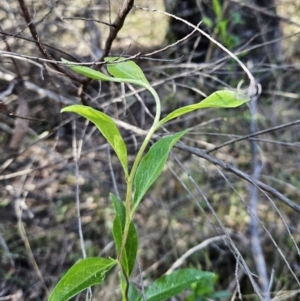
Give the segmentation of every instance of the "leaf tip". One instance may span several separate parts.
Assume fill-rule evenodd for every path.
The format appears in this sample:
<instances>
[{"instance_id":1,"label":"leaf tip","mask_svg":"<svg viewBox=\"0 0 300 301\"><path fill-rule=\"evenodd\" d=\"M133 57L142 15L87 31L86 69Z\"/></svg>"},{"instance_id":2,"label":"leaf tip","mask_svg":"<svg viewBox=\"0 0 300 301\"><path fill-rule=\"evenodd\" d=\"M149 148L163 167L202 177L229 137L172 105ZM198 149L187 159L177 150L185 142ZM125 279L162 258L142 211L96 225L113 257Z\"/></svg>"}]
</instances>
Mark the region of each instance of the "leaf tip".
<instances>
[{"instance_id":1,"label":"leaf tip","mask_svg":"<svg viewBox=\"0 0 300 301\"><path fill-rule=\"evenodd\" d=\"M60 112L60 113L69 112L71 111L71 107L73 106L67 106L63 108L62 108Z\"/></svg>"}]
</instances>

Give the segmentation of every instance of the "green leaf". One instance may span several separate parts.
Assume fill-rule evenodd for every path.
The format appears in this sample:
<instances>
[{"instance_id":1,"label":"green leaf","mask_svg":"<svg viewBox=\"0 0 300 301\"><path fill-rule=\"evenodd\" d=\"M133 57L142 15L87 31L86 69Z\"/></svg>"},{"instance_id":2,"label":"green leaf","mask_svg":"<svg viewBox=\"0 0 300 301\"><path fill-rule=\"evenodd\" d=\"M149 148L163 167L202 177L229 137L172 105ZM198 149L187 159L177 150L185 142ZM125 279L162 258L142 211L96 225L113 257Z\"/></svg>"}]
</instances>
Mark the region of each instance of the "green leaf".
<instances>
[{"instance_id":1,"label":"green leaf","mask_svg":"<svg viewBox=\"0 0 300 301\"><path fill-rule=\"evenodd\" d=\"M222 8L220 0L213 0L213 9L217 18L217 21L220 21L222 17Z\"/></svg>"},{"instance_id":2,"label":"green leaf","mask_svg":"<svg viewBox=\"0 0 300 301\"><path fill-rule=\"evenodd\" d=\"M195 301L195 299L200 297L202 300L204 296L205 297L212 298L214 295L216 288L215 290L214 284L217 277L213 278L209 278L197 283L193 283L191 286L191 289L192 293L187 297L185 301Z\"/></svg>"},{"instance_id":3,"label":"green leaf","mask_svg":"<svg viewBox=\"0 0 300 301\"><path fill-rule=\"evenodd\" d=\"M125 268L125 271L129 277L134 267L136 260L138 245L138 237L136 229L134 223L131 221L129 228L127 240L125 246L125 253L126 257L127 265Z\"/></svg>"},{"instance_id":4,"label":"green leaf","mask_svg":"<svg viewBox=\"0 0 300 301\"><path fill-rule=\"evenodd\" d=\"M129 301L136 301L138 298L140 294L139 293L139 292L135 286L131 281L129 284L128 297Z\"/></svg>"},{"instance_id":5,"label":"green leaf","mask_svg":"<svg viewBox=\"0 0 300 301\"><path fill-rule=\"evenodd\" d=\"M213 26L213 21L209 18L205 16L202 17L202 21L208 28L209 26L209 28Z\"/></svg>"},{"instance_id":6,"label":"green leaf","mask_svg":"<svg viewBox=\"0 0 300 301\"><path fill-rule=\"evenodd\" d=\"M52 292L48 300L49 301L66 301L76 295L80 292L96 284L102 283L104 279L106 274L113 266L117 264L116 260L97 257L92 257L90 258L84 259L73 265L65 275L58 283Z\"/></svg>"},{"instance_id":7,"label":"green leaf","mask_svg":"<svg viewBox=\"0 0 300 301\"><path fill-rule=\"evenodd\" d=\"M199 271L195 269L180 269L168 275L165 275L153 282L151 286L147 289L146 293L146 297L147 301L162 301L177 295L181 292L190 287L191 284L197 282L204 281L209 278L214 278L215 274L209 272ZM141 296L138 301L143 300Z\"/></svg>"},{"instance_id":8,"label":"green leaf","mask_svg":"<svg viewBox=\"0 0 300 301\"><path fill-rule=\"evenodd\" d=\"M90 78L103 81L110 81L113 79L101 72L95 70L91 68L85 66L73 65L71 64L73 63L64 59L60 59L64 62L68 64L65 65L70 68L74 71L89 78Z\"/></svg>"},{"instance_id":9,"label":"green leaf","mask_svg":"<svg viewBox=\"0 0 300 301\"><path fill-rule=\"evenodd\" d=\"M84 117L96 125L99 130L106 139L110 144L116 153L123 167L126 178L128 177L127 149L123 139L117 127L112 118L105 114L99 111L87 106L79 105L72 105L62 109L61 112L73 112L78 114Z\"/></svg>"},{"instance_id":10,"label":"green leaf","mask_svg":"<svg viewBox=\"0 0 300 301\"><path fill-rule=\"evenodd\" d=\"M227 32L227 29L229 21L228 19L225 19L223 20L218 23L218 28L219 26L220 33L222 40L230 39L230 37Z\"/></svg>"},{"instance_id":11,"label":"green leaf","mask_svg":"<svg viewBox=\"0 0 300 301\"><path fill-rule=\"evenodd\" d=\"M132 61L126 61L122 62L126 58L108 57L104 60L108 62L112 62L116 61L121 63L112 63L107 65L107 68L110 74L112 74L114 77L107 76L107 75L101 72L85 66L75 65L75 63L62 59L63 62L66 63L66 66L69 67L76 72L87 77L94 79L103 81L122 82L135 84L143 87L149 89L150 85L139 66Z\"/></svg>"},{"instance_id":12,"label":"green leaf","mask_svg":"<svg viewBox=\"0 0 300 301\"><path fill-rule=\"evenodd\" d=\"M120 270L119 275L120 285L122 296L122 301L128 301L126 297L127 285L127 283L122 272Z\"/></svg>"},{"instance_id":13,"label":"green leaf","mask_svg":"<svg viewBox=\"0 0 300 301\"><path fill-rule=\"evenodd\" d=\"M222 91L217 91L213 93L209 96L200 102L196 104L191 105L180 108L174 111L169 114L159 122L159 126L175 118L196 110L206 108L232 108L237 107L250 100L248 96L243 95L237 92L226 90L220 90Z\"/></svg>"},{"instance_id":14,"label":"green leaf","mask_svg":"<svg viewBox=\"0 0 300 301\"><path fill-rule=\"evenodd\" d=\"M185 130L180 132L163 138L158 141L152 145L148 152L143 158L138 166L134 180L135 193L134 194L134 204L133 213L143 197L149 188L151 186L161 173L166 162L171 149L175 144L188 130Z\"/></svg>"},{"instance_id":15,"label":"green leaf","mask_svg":"<svg viewBox=\"0 0 300 301\"><path fill-rule=\"evenodd\" d=\"M135 226L133 222L131 222L129 228L127 240L125 246L124 252L122 256L122 265L128 277L130 275L133 269L135 264L137 251L138 247L138 237ZM120 252L122 243L122 239L124 232L126 216L126 210L124 205L114 194L109 194L112 200L115 208L116 215L113 224L113 233L118 255Z\"/></svg>"},{"instance_id":16,"label":"green leaf","mask_svg":"<svg viewBox=\"0 0 300 301\"><path fill-rule=\"evenodd\" d=\"M116 215L116 216L120 217L122 229L125 227L126 217L126 209L123 202L116 196L112 193L109 194L111 200L112 200L115 209Z\"/></svg>"},{"instance_id":17,"label":"green leaf","mask_svg":"<svg viewBox=\"0 0 300 301\"><path fill-rule=\"evenodd\" d=\"M143 83L144 84L150 85L143 72L139 66L132 61L128 60L125 60L125 58L111 57L106 57L104 61L108 62L107 67L108 72L112 75L117 78L127 79L131 79L139 81ZM118 62L114 64L113 62Z\"/></svg>"},{"instance_id":18,"label":"green leaf","mask_svg":"<svg viewBox=\"0 0 300 301\"><path fill-rule=\"evenodd\" d=\"M127 283L124 278L124 276L120 271L119 275L120 283L122 294L122 301L135 301L139 298L140 294L136 287L135 286L132 282L129 282L128 293L128 299L126 298L127 284Z\"/></svg>"},{"instance_id":19,"label":"green leaf","mask_svg":"<svg viewBox=\"0 0 300 301\"><path fill-rule=\"evenodd\" d=\"M125 208L124 204L120 201L112 194L110 194L110 196L113 201L113 202L115 209L116 214L113 223L113 235L117 251L118 255L119 253L121 248L122 242L123 233L125 224L125 220L126 216L125 212Z\"/></svg>"}]
</instances>

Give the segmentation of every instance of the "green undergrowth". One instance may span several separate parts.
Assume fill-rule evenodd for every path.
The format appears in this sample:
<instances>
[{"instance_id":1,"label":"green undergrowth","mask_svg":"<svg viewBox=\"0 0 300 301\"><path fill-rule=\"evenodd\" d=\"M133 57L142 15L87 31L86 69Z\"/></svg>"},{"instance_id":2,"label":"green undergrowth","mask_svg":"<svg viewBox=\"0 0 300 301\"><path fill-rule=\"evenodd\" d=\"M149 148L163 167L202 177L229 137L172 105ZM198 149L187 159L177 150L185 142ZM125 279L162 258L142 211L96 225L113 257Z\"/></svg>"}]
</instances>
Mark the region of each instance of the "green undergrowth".
<instances>
[{"instance_id":1,"label":"green undergrowth","mask_svg":"<svg viewBox=\"0 0 300 301\"><path fill-rule=\"evenodd\" d=\"M110 193L110 198L113 204L115 215L112 228L112 232L117 257L87 257L74 264L56 285L49 297L48 301L67 301L85 289L104 282L106 275L111 269L119 268L121 292L123 301L139 301L144 299L156 301L162 301L176 295L189 288L194 282L199 284L216 276L212 273L193 268L182 268L166 274L158 278L144 291L140 291L131 281L130 277L136 264L139 236L133 219L137 209L149 189L163 171L172 148L189 130L185 129L171 135L164 136L157 141L147 150L150 140L156 131L165 124L174 119L199 109L212 108L235 108L250 100L246 95L227 90L217 91L198 103L187 105L176 109L161 119L161 103L158 94L151 86L142 71L134 62L118 58L111 57L106 59L107 69L111 76L105 74L87 67L75 65L67 61L63 60L71 69L83 75L97 80L133 84L145 88L152 94L156 104L156 111L154 121L136 155L131 168L129 168L128 161L127 147L113 119L104 113L87 106L75 105L64 108L62 112L74 112L84 117L94 124L105 138L116 154L122 167L127 187L125 200L121 201L116 195Z\"/></svg>"}]
</instances>

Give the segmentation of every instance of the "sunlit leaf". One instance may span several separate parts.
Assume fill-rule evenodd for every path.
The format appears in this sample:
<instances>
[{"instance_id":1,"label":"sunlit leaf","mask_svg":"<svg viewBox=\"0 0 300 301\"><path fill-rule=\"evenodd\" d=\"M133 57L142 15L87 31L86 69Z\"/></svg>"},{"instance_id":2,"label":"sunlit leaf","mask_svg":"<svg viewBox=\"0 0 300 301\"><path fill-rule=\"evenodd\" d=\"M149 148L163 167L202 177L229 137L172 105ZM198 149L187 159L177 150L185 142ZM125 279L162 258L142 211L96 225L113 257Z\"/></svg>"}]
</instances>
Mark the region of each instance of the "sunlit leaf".
<instances>
[{"instance_id":1,"label":"sunlit leaf","mask_svg":"<svg viewBox=\"0 0 300 301\"><path fill-rule=\"evenodd\" d=\"M111 81L111 77L108 76L101 72L85 66L75 65L74 66L74 62L72 66L72 62L68 61L64 59L60 59L67 64L65 65L70 68L74 71L89 78L90 78L103 81Z\"/></svg>"},{"instance_id":2,"label":"sunlit leaf","mask_svg":"<svg viewBox=\"0 0 300 301\"><path fill-rule=\"evenodd\" d=\"M250 100L248 96L242 95L237 92L226 90L218 91L213 93L209 96L200 102L196 104L189 105L178 109L174 111L169 114L158 123L161 125L175 118L196 110L200 109L209 108L232 108L237 107L241 105Z\"/></svg>"},{"instance_id":3,"label":"sunlit leaf","mask_svg":"<svg viewBox=\"0 0 300 301\"><path fill-rule=\"evenodd\" d=\"M96 284L102 283L107 273L113 266L117 264L116 260L97 257L93 257L91 258L83 259L71 267L65 275L58 283L52 292L48 300L49 301L66 301L70 299L82 291Z\"/></svg>"},{"instance_id":4,"label":"sunlit leaf","mask_svg":"<svg viewBox=\"0 0 300 301\"><path fill-rule=\"evenodd\" d=\"M192 283L198 282L205 281L210 278L214 278L215 274L208 272L201 271L194 269L180 269L168 275L165 275L158 279L154 281L146 291L146 301L162 301L177 295L183 291L189 288ZM143 297L141 297L136 301L141 301Z\"/></svg>"},{"instance_id":5,"label":"sunlit leaf","mask_svg":"<svg viewBox=\"0 0 300 301\"><path fill-rule=\"evenodd\" d=\"M127 150L123 139L117 127L112 118L105 114L99 111L87 106L79 105L72 105L62 109L62 112L73 112L78 114L84 117L96 125L99 130L109 143L112 147L116 153L122 165L126 178L128 175Z\"/></svg>"},{"instance_id":6,"label":"sunlit leaf","mask_svg":"<svg viewBox=\"0 0 300 301\"><path fill-rule=\"evenodd\" d=\"M175 144L187 131L187 130L180 132L163 138L158 141L152 145L148 152L143 158L140 163L135 176L134 181L135 192L134 195L134 210L136 209L142 198L150 187L158 177L162 171L165 164L167 160L169 153L171 149Z\"/></svg>"},{"instance_id":7,"label":"sunlit leaf","mask_svg":"<svg viewBox=\"0 0 300 301\"><path fill-rule=\"evenodd\" d=\"M105 61L110 63L107 64L107 69L110 74L117 78L127 79L131 79L140 81L145 84L149 85L149 83L140 67L135 63L134 62L129 60L125 60L125 58L111 57L107 57L106 56ZM115 64L112 62L116 62Z\"/></svg>"}]
</instances>

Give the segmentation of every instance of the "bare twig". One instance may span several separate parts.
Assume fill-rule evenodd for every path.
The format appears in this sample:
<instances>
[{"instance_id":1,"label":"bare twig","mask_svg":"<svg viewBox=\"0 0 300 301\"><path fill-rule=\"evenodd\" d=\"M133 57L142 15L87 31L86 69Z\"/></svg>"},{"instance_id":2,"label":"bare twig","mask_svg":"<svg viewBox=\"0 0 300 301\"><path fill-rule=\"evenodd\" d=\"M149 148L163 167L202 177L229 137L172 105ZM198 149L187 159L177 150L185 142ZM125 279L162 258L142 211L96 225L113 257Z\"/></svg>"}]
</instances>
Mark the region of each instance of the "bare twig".
<instances>
[{"instance_id":1,"label":"bare twig","mask_svg":"<svg viewBox=\"0 0 300 301\"><path fill-rule=\"evenodd\" d=\"M239 264L240 256L237 256L236 261L235 275L236 285L236 289L235 294L237 291L239 295L239 299L242 300L242 296L240 287L239 278Z\"/></svg>"},{"instance_id":2,"label":"bare twig","mask_svg":"<svg viewBox=\"0 0 300 301\"><path fill-rule=\"evenodd\" d=\"M116 180L115 174L113 169L111 159L111 155L110 153L111 149L109 145L107 149L108 159L108 165L110 172L112 180L114 190L115 194L116 195L119 200L120 198L120 196L117 185Z\"/></svg>"},{"instance_id":3,"label":"bare twig","mask_svg":"<svg viewBox=\"0 0 300 301\"><path fill-rule=\"evenodd\" d=\"M72 124L73 134L72 144L73 150L73 155L75 166L76 186L76 193L75 191L76 197L76 207L77 211L78 229L82 254L83 258L87 257L85 248L83 235L80 209L80 205L79 176L79 160L81 152L81 148L80 145L77 145L76 136L76 120L73 120Z\"/></svg>"},{"instance_id":4,"label":"bare twig","mask_svg":"<svg viewBox=\"0 0 300 301\"><path fill-rule=\"evenodd\" d=\"M76 136L76 120L73 120L72 126L73 132L73 141L72 139L73 154L75 166L76 185L76 189L75 193L76 197L76 206L78 225L78 231L80 240L80 244L83 258L85 259L87 256L84 241L82 226L80 207L80 197L79 178L80 174L79 173L79 159L81 155L82 146L83 138L86 129L89 122L86 120L84 129L80 140L77 145ZM91 288L88 288L86 294L86 300L91 300L92 295L92 291Z\"/></svg>"},{"instance_id":5,"label":"bare twig","mask_svg":"<svg viewBox=\"0 0 300 301\"><path fill-rule=\"evenodd\" d=\"M196 27L194 30L183 38L171 44L166 46L166 47L160 49L146 54L142 56L145 57L160 53L161 52L165 51L170 48L173 47L186 40L191 36L197 31ZM196 26L198 28L202 22L203 21L199 22Z\"/></svg>"},{"instance_id":6,"label":"bare twig","mask_svg":"<svg viewBox=\"0 0 300 301\"><path fill-rule=\"evenodd\" d=\"M106 62L82 62L78 62L66 63L62 61L58 61L53 59L46 59L38 57L26 55L19 53L13 53L6 51L1 51L0 49L0 56L16 58L30 61L31 60L33 61L32 63L38 64L34 61L41 62L46 63L50 63L54 65L73 66L99 66L104 64ZM131 60L140 57L140 53L137 53L137 54L129 56L122 61L122 62ZM115 64L117 63L119 62L115 62ZM58 73L60 72L55 71Z\"/></svg>"},{"instance_id":7,"label":"bare twig","mask_svg":"<svg viewBox=\"0 0 300 301\"><path fill-rule=\"evenodd\" d=\"M54 61L53 57L49 54L47 50L40 41L40 38L38 34L34 23L32 22L28 8L25 2L25 0L18 0L26 22L33 38L37 43L37 45L44 57L48 59ZM75 75L67 69L64 69L57 65L58 64L53 64L54 68L58 71L61 72L67 76L71 79L76 81L81 83L81 79Z\"/></svg>"},{"instance_id":8,"label":"bare twig","mask_svg":"<svg viewBox=\"0 0 300 301\"><path fill-rule=\"evenodd\" d=\"M250 185L250 205L251 213L250 217L251 221L250 223L251 239L251 246L253 254L254 260L258 274L258 279L261 286L262 292L265 296L266 301L270 300L270 297L268 287L269 281L267 271L266 262L263 253L259 232L259 227L257 219L258 193L258 187L255 185ZM255 181L259 179L263 165L262 163L259 163L258 156L258 146L255 141L251 140L250 143L251 147L252 161L252 177ZM249 104L251 115L251 133L257 133L257 101L258 97L252 97Z\"/></svg>"},{"instance_id":9,"label":"bare twig","mask_svg":"<svg viewBox=\"0 0 300 301\"><path fill-rule=\"evenodd\" d=\"M170 269L165 273L168 274L172 273L172 272L183 264L185 260L196 252L205 248L210 244L216 241L223 240L226 238L226 235L222 235L220 236L212 237L205 240L199 244L191 248L186 252L178 259L174 262Z\"/></svg>"},{"instance_id":10,"label":"bare twig","mask_svg":"<svg viewBox=\"0 0 300 301\"><path fill-rule=\"evenodd\" d=\"M0 34L13 38L15 38L27 41L33 43L39 43L35 40L31 39L19 35L23 32L22 31L15 34L13 34L0 30ZM43 46L56 51L65 55L68 57L71 57L73 61L78 61L78 59L70 53L56 47L49 45L50 44L40 42ZM51 63L57 63L57 61L55 60L50 60ZM30 58L34 59L38 59L40 58L32 57ZM7 41L9 39L7 38L3 41ZM24 31L27 27L26 27L22 30ZM13 53L12 50L11 53ZM48 61L49 63L49 60Z\"/></svg>"},{"instance_id":11,"label":"bare twig","mask_svg":"<svg viewBox=\"0 0 300 301\"><path fill-rule=\"evenodd\" d=\"M217 169L218 171L228 184L239 197L243 203L244 203L248 210L250 214L251 220L255 218L257 227L258 229L258 224L262 227L269 237L271 241L275 247L291 273L299 285L300 285L300 283L297 277L297 276L293 270L286 257L279 247L269 230L268 230L264 224L259 218L257 212L253 211L251 202L250 204L250 208L247 203L240 193L236 190L229 180L222 171L218 168ZM266 192L261 190L261 191L271 204L279 216L294 244L298 254L300 254L300 252L296 242L283 216L279 209L274 202ZM267 292L271 291L270 290L268 285ZM259 187L255 185L252 186L254 186L258 189ZM256 250L255 253L253 254L256 254ZM262 264L264 264L263 261Z\"/></svg>"},{"instance_id":12,"label":"bare twig","mask_svg":"<svg viewBox=\"0 0 300 301\"><path fill-rule=\"evenodd\" d=\"M233 59L237 62L247 75L250 82L248 90L248 94L249 96L256 95L258 90L257 85L258 85L255 80L255 79L250 71L242 61L234 54L223 45L217 41L204 31L194 25L186 20L179 17L175 15L162 11L154 9L146 8L135 5L134 4L134 8L135 8L148 11L160 13L166 15L182 22L195 29L225 52Z\"/></svg>"},{"instance_id":13,"label":"bare twig","mask_svg":"<svg viewBox=\"0 0 300 301\"><path fill-rule=\"evenodd\" d=\"M103 61L104 58L109 55L110 50L113 42L117 36L118 32L120 31L124 24L126 18L132 8L134 4L134 0L125 0L120 10L119 11L115 20L111 25L109 35L106 41L103 54L99 61Z\"/></svg>"},{"instance_id":14,"label":"bare twig","mask_svg":"<svg viewBox=\"0 0 300 301\"><path fill-rule=\"evenodd\" d=\"M124 0L123 4L117 15L115 21L111 24L108 38L106 40L102 56L99 58L98 63L100 62L100 65L97 65L98 67L104 64L103 63L104 58L108 56L112 46L113 42L117 36L117 35L123 26L126 18L132 8L134 4L134 0ZM80 90L80 94L81 100L84 104L85 102L84 93L86 90L89 84L91 83L92 79L88 78L83 82L82 88Z\"/></svg>"},{"instance_id":15,"label":"bare twig","mask_svg":"<svg viewBox=\"0 0 300 301\"><path fill-rule=\"evenodd\" d=\"M300 120L296 120L291 122L276 126L253 133L234 139L233 139L215 147L206 151L207 154L217 150L223 147L237 142L240 141L252 138L263 134L268 133L281 129L295 125L299 124L300 122Z\"/></svg>"},{"instance_id":16,"label":"bare twig","mask_svg":"<svg viewBox=\"0 0 300 301\"><path fill-rule=\"evenodd\" d=\"M209 155L204 151L198 148L188 146L181 142L175 145L175 147L179 148L204 159L216 165L221 167L225 170L230 172L247 181L252 184L256 185L264 191L269 193L276 197L285 204L300 214L300 206L292 201L287 197L274 188L258 180L254 179L249 175L229 164L223 161Z\"/></svg>"},{"instance_id":17,"label":"bare twig","mask_svg":"<svg viewBox=\"0 0 300 301\"><path fill-rule=\"evenodd\" d=\"M16 69L16 71L18 78L21 82L22 79L22 76L20 70L16 61L13 57L12 60L12 61ZM7 41L7 39L4 39L4 35L5 36L3 33L3 40L6 46L6 47L9 52L12 52L10 45ZM0 24L0 28L2 29L2 27Z\"/></svg>"},{"instance_id":18,"label":"bare twig","mask_svg":"<svg viewBox=\"0 0 300 301\"><path fill-rule=\"evenodd\" d=\"M208 208L219 225L226 238L224 240L227 244L230 249L231 249L232 253L236 258L239 263L243 268L249 279L255 292L260 300L264 300L262 293L259 287L254 279L252 272L250 270L246 261L233 241L229 233L224 224L220 219L218 215L198 184L196 183L194 179L180 161L175 158L176 161L179 165L184 171L187 175L189 179L196 189L198 193L198 195L202 197L207 207ZM197 199L196 203L200 210L204 211L198 200Z\"/></svg>"},{"instance_id":19,"label":"bare twig","mask_svg":"<svg viewBox=\"0 0 300 301\"><path fill-rule=\"evenodd\" d=\"M65 17L61 19L66 20L77 20L90 21L102 24L109 26L115 27L113 26L115 25L102 21L91 18L75 17Z\"/></svg>"}]
</instances>

